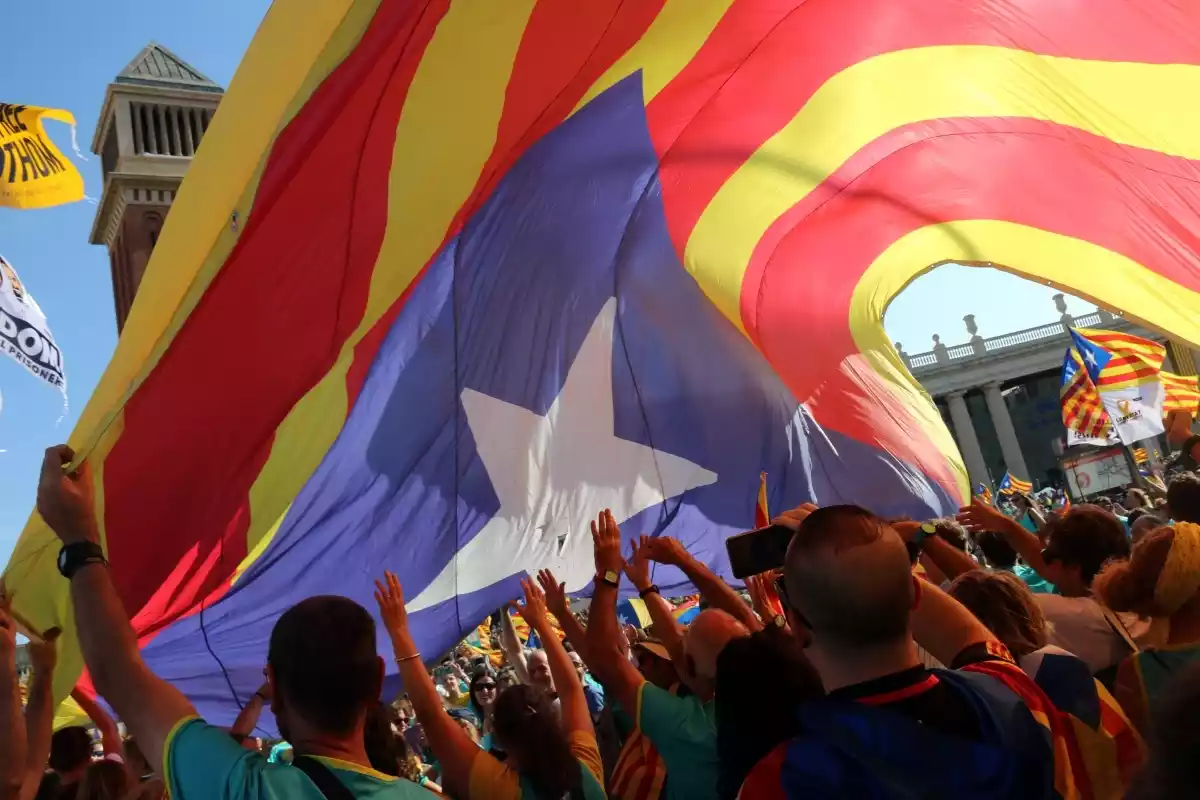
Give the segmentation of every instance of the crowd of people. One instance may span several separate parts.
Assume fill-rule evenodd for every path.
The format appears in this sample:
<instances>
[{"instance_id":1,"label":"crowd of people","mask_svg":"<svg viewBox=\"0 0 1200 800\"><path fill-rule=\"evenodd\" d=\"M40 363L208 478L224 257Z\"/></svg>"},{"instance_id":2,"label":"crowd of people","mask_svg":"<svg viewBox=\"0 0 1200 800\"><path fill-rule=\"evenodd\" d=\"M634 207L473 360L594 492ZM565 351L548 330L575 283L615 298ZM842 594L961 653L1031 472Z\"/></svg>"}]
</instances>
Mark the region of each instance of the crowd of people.
<instances>
[{"instance_id":1,"label":"crowd of people","mask_svg":"<svg viewBox=\"0 0 1200 800\"><path fill-rule=\"evenodd\" d=\"M63 471L73 455L62 446L48 451L39 486L38 509L63 543L80 646L95 689L133 737L126 740L101 706L82 693L77 698L100 730L105 755L97 759L87 730L68 727L51 735L55 632L29 645L32 674L24 710L15 673L15 624L0 603L0 798L382 798L431 796L560 800L684 798L1150 798L1191 796L1199 769L1190 746L1200 730L1200 476L1180 473L1157 500L1131 491L1120 506L1076 505L1048 513L1027 496L1006 510L977 499L951 519L886 521L859 507L802 505L774 521L794 531L783 565L733 588L671 537L643 537L626 547L613 514L602 510L592 526L596 582L586 614L573 613L563 585L546 569L524 579L517 607L540 646L528 651L517 636L507 610L495 616L503 664L454 654L430 672L409 628L402 585L390 572L376 582L375 599L406 694L391 704L380 699L387 662L376 650L376 622L368 610L342 596L309 597L282 614L271 633L263 683L229 730L207 724L181 693L147 669L102 557L71 557L98 541L86 464L73 474ZM703 610L683 627L651 577L655 563L676 566L700 592ZM622 586L637 591L653 623L643 631L622 624L617 609ZM260 713L269 705L286 744L264 743L253 737Z\"/></svg>"}]
</instances>

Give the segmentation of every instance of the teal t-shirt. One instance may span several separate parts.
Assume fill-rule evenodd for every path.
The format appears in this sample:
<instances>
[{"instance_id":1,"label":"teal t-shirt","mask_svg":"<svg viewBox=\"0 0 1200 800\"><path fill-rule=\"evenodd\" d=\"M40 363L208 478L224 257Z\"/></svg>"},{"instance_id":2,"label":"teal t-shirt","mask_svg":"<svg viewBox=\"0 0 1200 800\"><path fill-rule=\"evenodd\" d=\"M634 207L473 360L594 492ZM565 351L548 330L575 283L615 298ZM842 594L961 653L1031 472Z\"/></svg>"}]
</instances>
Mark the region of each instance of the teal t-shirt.
<instances>
[{"instance_id":1,"label":"teal t-shirt","mask_svg":"<svg viewBox=\"0 0 1200 800\"><path fill-rule=\"evenodd\" d=\"M168 737L165 752L164 779L173 800L322 800L323 796L305 774L291 765L271 764L260 754L242 747L225 732L199 719L189 719L178 724ZM319 758L358 799L385 800L434 797L432 793L409 781L380 773L368 768L329 758Z\"/></svg>"},{"instance_id":2,"label":"teal t-shirt","mask_svg":"<svg viewBox=\"0 0 1200 800\"><path fill-rule=\"evenodd\" d=\"M1056 588L1054 585L1040 576L1034 569L1023 563L1017 563L1012 572L1025 583L1029 587L1030 591L1036 594L1055 594Z\"/></svg>"},{"instance_id":3,"label":"teal t-shirt","mask_svg":"<svg viewBox=\"0 0 1200 800\"><path fill-rule=\"evenodd\" d=\"M646 681L638 692L637 727L648 737L663 760L667 775L667 793L670 798L697 800L717 797L718 758L715 707L713 702L703 702L695 696L679 697Z\"/></svg>"}]
</instances>

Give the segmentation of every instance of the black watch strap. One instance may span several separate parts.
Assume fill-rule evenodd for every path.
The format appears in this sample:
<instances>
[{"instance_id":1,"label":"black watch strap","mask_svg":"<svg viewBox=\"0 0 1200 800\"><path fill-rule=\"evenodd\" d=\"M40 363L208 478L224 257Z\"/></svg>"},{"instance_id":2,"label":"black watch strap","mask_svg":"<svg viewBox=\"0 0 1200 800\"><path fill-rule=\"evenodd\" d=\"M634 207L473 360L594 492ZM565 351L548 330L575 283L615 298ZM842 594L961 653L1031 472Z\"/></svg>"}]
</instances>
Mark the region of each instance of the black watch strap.
<instances>
[{"instance_id":1,"label":"black watch strap","mask_svg":"<svg viewBox=\"0 0 1200 800\"><path fill-rule=\"evenodd\" d=\"M659 587L655 584L651 584L651 585L642 590L639 591L639 597L643 599L652 594L661 594Z\"/></svg>"},{"instance_id":2,"label":"black watch strap","mask_svg":"<svg viewBox=\"0 0 1200 800\"><path fill-rule=\"evenodd\" d=\"M620 573L614 570L609 570L598 573L595 578L598 583L602 583L615 588L619 588L620 582Z\"/></svg>"},{"instance_id":3,"label":"black watch strap","mask_svg":"<svg viewBox=\"0 0 1200 800\"><path fill-rule=\"evenodd\" d=\"M63 546L60 552L58 563L60 574L70 580L78 570L87 565L95 563L108 564L100 544L89 541L82 541L68 544Z\"/></svg>"}]
</instances>

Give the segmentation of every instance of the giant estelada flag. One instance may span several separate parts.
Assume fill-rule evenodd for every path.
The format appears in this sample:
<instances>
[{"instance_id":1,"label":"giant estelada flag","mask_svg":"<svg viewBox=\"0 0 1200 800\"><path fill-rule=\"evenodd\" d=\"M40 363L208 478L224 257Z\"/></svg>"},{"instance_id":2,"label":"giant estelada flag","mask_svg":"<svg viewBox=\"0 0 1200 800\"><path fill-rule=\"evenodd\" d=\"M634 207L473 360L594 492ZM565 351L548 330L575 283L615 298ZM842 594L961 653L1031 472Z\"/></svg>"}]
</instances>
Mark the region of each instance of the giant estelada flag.
<instances>
[{"instance_id":1,"label":"giant estelada flag","mask_svg":"<svg viewBox=\"0 0 1200 800\"><path fill-rule=\"evenodd\" d=\"M421 650L432 659L517 591L520 572L549 564L573 590L586 590L592 570L586 521L607 506L628 535L671 534L725 573L724 537L746 528L761 471L769 472L773 510L805 501L862 503L885 515L943 515L968 497L965 471L939 414L892 348L881 323L886 304L913 278L941 261L998 266L1092 298L1200 347L1199 117L1188 100L1200 91L1200 7L1165 1L893 0L506 0L278 0L265 17L177 198L112 361L71 439L92 460L111 570L151 668L179 685L214 721L228 722L259 682L269 632L279 613L307 594L338 592L371 606L371 580L389 567L404 581ZM50 532L33 517L5 576L25 626L74 628ZM81 671L77 652L67 646L56 687L61 695ZM678 573L655 574L665 592L688 590Z\"/></svg>"}]
</instances>

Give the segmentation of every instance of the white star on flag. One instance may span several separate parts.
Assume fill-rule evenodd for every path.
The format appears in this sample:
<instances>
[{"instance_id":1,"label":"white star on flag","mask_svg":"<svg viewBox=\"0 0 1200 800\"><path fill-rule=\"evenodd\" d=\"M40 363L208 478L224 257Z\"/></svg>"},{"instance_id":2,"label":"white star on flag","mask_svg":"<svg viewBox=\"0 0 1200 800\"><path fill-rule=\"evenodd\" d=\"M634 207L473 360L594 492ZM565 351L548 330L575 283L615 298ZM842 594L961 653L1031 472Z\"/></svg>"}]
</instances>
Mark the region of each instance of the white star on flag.
<instances>
[{"instance_id":1,"label":"white star on flag","mask_svg":"<svg viewBox=\"0 0 1200 800\"><path fill-rule=\"evenodd\" d=\"M500 503L499 510L407 607L414 612L492 585L511 576L550 567L569 592L583 588L594 574L590 522L607 507L619 523L688 490L717 482L718 475L688 460L615 436L612 388L612 358L616 300L611 297L598 315L570 367L564 386L545 416L470 389L463 390L462 401L479 454Z\"/></svg>"}]
</instances>

